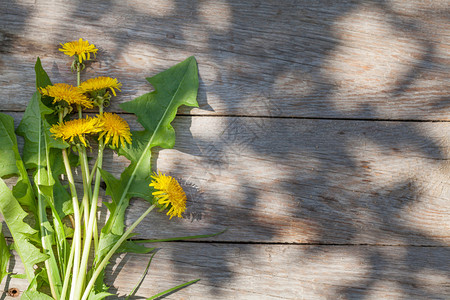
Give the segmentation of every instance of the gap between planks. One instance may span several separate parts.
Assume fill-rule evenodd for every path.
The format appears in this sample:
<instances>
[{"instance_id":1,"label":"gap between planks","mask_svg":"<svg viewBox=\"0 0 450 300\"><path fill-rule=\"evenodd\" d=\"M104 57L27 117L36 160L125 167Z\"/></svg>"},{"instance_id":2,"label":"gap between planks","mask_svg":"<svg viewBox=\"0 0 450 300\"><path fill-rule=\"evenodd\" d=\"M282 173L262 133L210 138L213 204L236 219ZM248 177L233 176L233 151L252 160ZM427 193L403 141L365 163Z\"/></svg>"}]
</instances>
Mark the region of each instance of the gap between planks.
<instances>
[{"instance_id":1,"label":"gap between planks","mask_svg":"<svg viewBox=\"0 0 450 300\"><path fill-rule=\"evenodd\" d=\"M440 248L445 249L450 248L450 246L438 245L417 245L397 244L355 243L345 243L341 244L337 243L309 243L287 242L266 242L262 241L258 242L250 241L231 241L217 240L219 241L205 240L206 241L191 239L193 240L166 241L160 242L156 242L160 244L183 243L188 244L190 243L214 245L212 244L231 245L247 245L276 246L304 246L308 247L313 246L336 247L382 247L417 248ZM10 244L14 241L12 237L5 237L6 241ZM139 239L126 239L139 243L145 240ZM147 242L141 244L149 244L154 242ZM144 241L153 241L147 239ZM67 240L71 240L70 238Z\"/></svg>"},{"instance_id":2,"label":"gap between planks","mask_svg":"<svg viewBox=\"0 0 450 300\"><path fill-rule=\"evenodd\" d=\"M450 120L440 119L423 120L417 119L405 119L371 118L347 118L325 117L286 116L279 116L257 115L221 114L200 114L196 113L190 114L183 113L179 113L175 116L180 117L203 117L226 118L238 118L261 119L281 119L304 120L317 120L340 121L345 121L368 122L395 122L402 123L400 122L415 123L449 123ZM2 110L0 107L0 113L24 113L24 110ZM108 111L110 112L119 114L124 115L132 115L134 114L123 111ZM87 114L95 114L95 112L86 111Z\"/></svg>"}]
</instances>

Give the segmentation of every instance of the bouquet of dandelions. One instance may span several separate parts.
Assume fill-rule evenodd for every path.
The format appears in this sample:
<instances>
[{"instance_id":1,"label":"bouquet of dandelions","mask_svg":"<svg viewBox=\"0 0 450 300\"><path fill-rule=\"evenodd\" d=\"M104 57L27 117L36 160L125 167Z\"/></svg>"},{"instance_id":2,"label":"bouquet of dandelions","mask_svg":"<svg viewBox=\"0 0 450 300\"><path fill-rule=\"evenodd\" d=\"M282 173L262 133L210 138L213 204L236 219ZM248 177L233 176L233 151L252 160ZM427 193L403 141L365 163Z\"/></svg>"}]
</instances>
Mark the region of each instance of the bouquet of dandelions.
<instances>
[{"instance_id":1,"label":"bouquet of dandelions","mask_svg":"<svg viewBox=\"0 0 450 300\"><path fill-rule=\"evenodd\" d=\"M61 52L74 58L71 68L77 75L77 86L61 83L52 84L38 57L35 67L37 90L34 94L15 133L24 138L24 148L20 156L14 130L13 117L0 113L0 212L12 235L13 243L8 245L0 229L0 282L6 276L10 250L15 250L23 262L25 274L9 275L27 279L30 284L22 296L26 299L102 299L111 294L107 292L108 288L103 282L106 266L113 254L120 252L150 253L153 249L128 239L137 225L156 207L167 211L167 215L181 217L186 208L186 196L180 184L172 177L151 171L151 149L156 146L173 148L175 140L174 128L170 125L180 105L197 106L198 72L195 58L191 57L156 76L147 79L156 90L119 105L125 112L134 113L144 130L131 132L128 123L118 115L104 111L121 86L117 79L108 77L97 77L81 82L80 76L85 64L99 50L87 41L79 40L62 44ZM118 179L103 168L104 151L108 148L129 159L130 163ZM150 203L149 207L125 232L124 215L131 197L143 198ZM97 217L98 202L101 179L106 183L106 194L112 197L110 202L103 202L110 214L104 226L99 231ZM83 194L77 191L72 171L74 167L81 167ZM90 168L87 153L93 143L97 144L97 157L92 159ZM17 176L16 182L11 191L2 179ZM194 280L153 296L152 299L196 281ZM98 109L98 114L86 115L86 110ZM68 186L59 180L64 176L67 180ZM93 250L95 260L88 259Z\"/></svg>"}]
</instances>

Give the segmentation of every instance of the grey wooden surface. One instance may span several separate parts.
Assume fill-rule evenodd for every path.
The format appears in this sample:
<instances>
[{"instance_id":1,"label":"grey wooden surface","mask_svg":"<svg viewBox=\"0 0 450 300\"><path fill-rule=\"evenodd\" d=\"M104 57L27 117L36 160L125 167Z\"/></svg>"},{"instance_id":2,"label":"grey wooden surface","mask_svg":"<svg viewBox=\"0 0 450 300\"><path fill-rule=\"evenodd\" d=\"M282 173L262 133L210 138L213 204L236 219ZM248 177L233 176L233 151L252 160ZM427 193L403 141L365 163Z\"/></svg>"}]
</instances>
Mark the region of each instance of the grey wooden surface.
<instances>
[{"instance_id":1,"label":"grey wooden surface","mask_svg":"<svg viewBox=\"0 0 450 300\"><path fill-rule=\"evenodd\" d=\"M184 220L168 220L164 214L153 213L136 231L142 239L161 238L189 234L206 234L228 228L227 232L217 237L199 241L160 244L151 268L137 295L142 298L184 281L202 277L200 282L171 295L166 299L450 299L450 193L449 178L450 60L449 1L150 1L50 1L0 1L0 111L12 115L17 125L34 90L34 62L38 55L53 81L74 83L74 76L68 69L70 60L57 50L59 43L84 37L100 48L97 59L90 64L84 78L100 75L117 77L124 87L109 109L120 113L118 105L152 89L144 80L193 54L198 59L200 80L199 108L181 110L174 124L178 140L174 149L154 151L153 166L182 180L189 196L188 211ZM121 297L130 291L141 274L148 255L117 256L108 268L108 281ZM127 212L127 224L131 224L148 204L135 198ZM117 175L127 161L111 154L106 156L106 167ZM27 282L12 278L0 286L2 290L13 287L23 290ZM20 273L21 263L16 256L10 269ZM140 128L132 116L123 114L133 129ZM104 220L106 211L100 208L100 216ZM9 299L4 293L0 299Z\"/></svg>"}]
</instances>

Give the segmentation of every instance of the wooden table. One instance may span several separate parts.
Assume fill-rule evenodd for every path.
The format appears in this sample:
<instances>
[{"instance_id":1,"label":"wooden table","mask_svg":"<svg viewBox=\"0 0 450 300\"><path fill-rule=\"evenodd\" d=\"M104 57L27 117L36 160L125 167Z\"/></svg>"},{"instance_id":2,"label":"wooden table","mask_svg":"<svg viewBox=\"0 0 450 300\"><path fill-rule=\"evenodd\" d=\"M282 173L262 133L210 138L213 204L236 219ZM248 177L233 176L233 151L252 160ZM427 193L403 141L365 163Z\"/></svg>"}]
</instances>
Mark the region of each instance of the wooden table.
<instances>
[{"instance_id":1,"label":"wooden table","mask_svg":"<svg viewBox=\"0 0 450 300\"><path fill-rule=\"evenodd\" d=\"M423 1L255 1L178 1L170 0L146 1L49 1L0 1L0 110L14 117L17 125L34 90L34 63L38 55L53 82L75 83L75 76L69 71L70 59L58 52L58 44L83 37L96 45L100 51L83 76L87 78L99 75L117 77L124 87L107 110L120 112L118 105L153 89L143 78L152 76L192 55L198 60L200 78L199 109L182 108L174 123L177 139L175 149L154 151L153 166L182 180L189 194L188 212L183 220L168 219L164 214L155 212L138 227L139 239L161 238L213 233L229 228L223 235L193 242L158 243L159 250L137 295L147 297L177 284L197 278L202 281L169 296L165 299L450 299L450 188L449 184L450 84L450 6L447 0ZM130 291L144 270L149 255L122 255L114 258L108 269L108 282L121 297ZM133 199L125 221L129 226L148 204L142 200ZM116 174L126 165L126 159L110 154L106 158L107 169ZM16 287L22 290L28 285L23 280L11 279L1 284L1 290ZM16 256L10 269L20 273L22 266ZM132 115L123 114L133 129L139 128ZM0 299L11 299L3 293Z\"/></svg>"}]
</instances>

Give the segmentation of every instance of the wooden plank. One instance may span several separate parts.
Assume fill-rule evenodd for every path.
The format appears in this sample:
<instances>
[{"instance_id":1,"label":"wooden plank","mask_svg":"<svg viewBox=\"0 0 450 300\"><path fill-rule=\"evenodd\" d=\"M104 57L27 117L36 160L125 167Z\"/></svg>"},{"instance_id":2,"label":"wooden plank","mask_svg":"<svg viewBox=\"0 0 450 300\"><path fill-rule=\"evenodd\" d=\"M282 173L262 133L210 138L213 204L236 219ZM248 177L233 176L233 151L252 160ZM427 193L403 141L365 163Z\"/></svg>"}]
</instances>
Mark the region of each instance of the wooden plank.
<instances>
[{"instance_id":1,"label":"wooden plank","mask_svg":"<svg viewBox=\"0 0 450 300\"><path fill-rule=\"evenodd\" d=\"M34 64L36 57L40 56L53 81L74 83L75 77L69 70L70 60L57 50L59 43L83 37L94 43L100 48L98 59L89 66L87 77L102 75L117 77L123 84L123 91L112 105L113 111L118 109L118 103L129 100L152 89L144 79L192 55L198 58L201 83L199 98L200 108L181 111L195 115L238 115L331 118L441 120L449 120L449 90L450 40L447 1L394 1L378 3L366 3L359 1L209 1L155 1L150 7L145 0L131 2L111 1L59 1L21 1L0 3L0 88L1 110L23 111L34 89Z\"/></svg>"},{"instance_id":2,"label":"wooden plank","mask_svg":"<svg viewBox=\"0 0 450 300\"><path fill-rule=\"evenodd\" d=\"M184 220L174 219L170 220L163 214L154 212L136 230L142 239L213 233L228 228L226 233L210 240L218 241L341 244L414 245L442 246L450 244L449 175L449 122L391 122L310 120L263 118L187 117L180 116L174 122L177 138L175 149L154 150L153 168L171 174L182 181L188 192L188 212ZM128 163L124 158L109 153L105 157L104 167L118 176ZM144 201L135 200L128 209L126 222L129 226L149 205ZM133 128L138 128L135 118L123 114ZM102 223L106 217L106 212L103 208L100 212ZM20 120L20 114L14 113L15 120Z\"/></svg>"},{"instance_id":3,"label":"wooden plank","mask_svg":"<svg viewBox=\"0 0 450 300\"><path fill-rule=\"evenodd\" d=\"M364 246L318 246L296 245L261 245L186 243L167 243L156 245L159 249L153 261L149 272L137 293L137 297L148 297L171 287L198 278L202 279L197 283L185 288L167 297L167 299L446 299L450 297L449 275L450 248L446 247ZM145 268L149 255L128 254L115 257L107 269L107 283L112 286L112 291L119 294L119 299L124 299L139 279ZM0 285L0 290L16 287L22 292L26 287L26 280L11 279ZM11 272L24 272L20 260L16 255ZM5 300L13 298L5 296Z\"/></svg>"}]
</instances>

